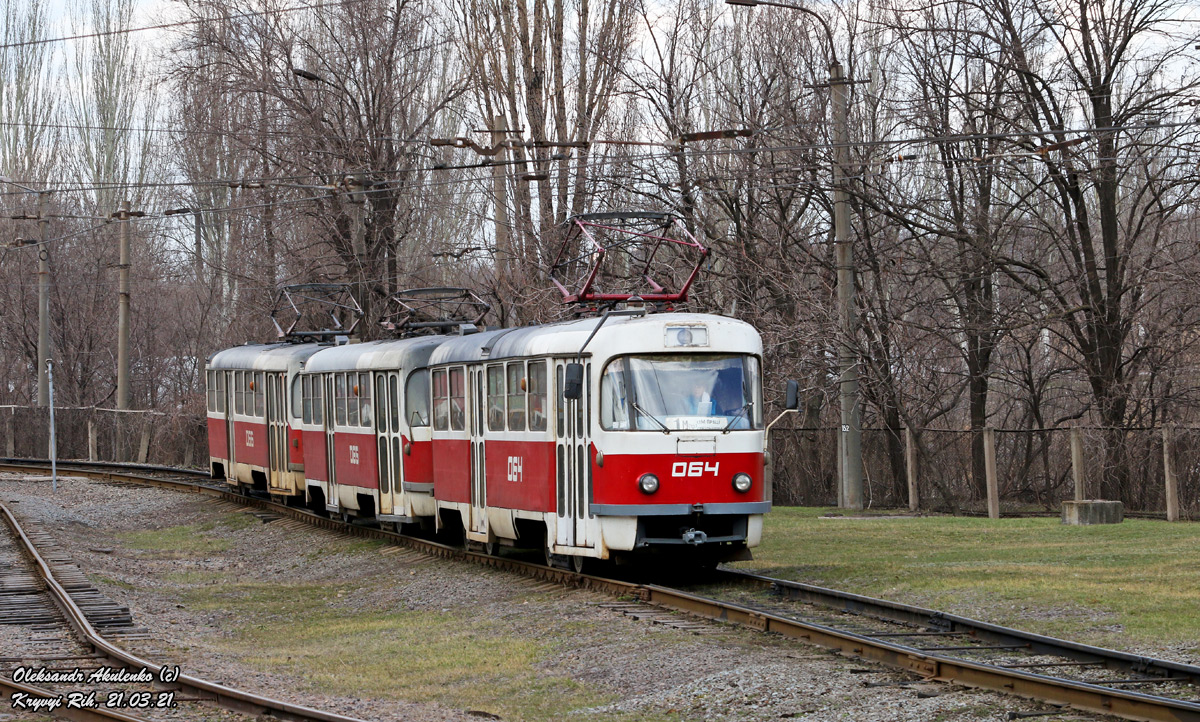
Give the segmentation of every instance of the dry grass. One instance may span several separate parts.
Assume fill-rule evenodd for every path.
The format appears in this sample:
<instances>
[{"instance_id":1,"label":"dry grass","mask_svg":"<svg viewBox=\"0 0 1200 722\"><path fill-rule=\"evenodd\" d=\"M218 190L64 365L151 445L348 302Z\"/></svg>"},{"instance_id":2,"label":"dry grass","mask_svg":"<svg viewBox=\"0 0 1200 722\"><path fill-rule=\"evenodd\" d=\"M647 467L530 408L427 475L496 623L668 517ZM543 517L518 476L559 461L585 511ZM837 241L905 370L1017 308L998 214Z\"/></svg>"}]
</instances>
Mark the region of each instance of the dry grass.
<instances>
[{"instance_id":1,"label":"dry grass","mask_svg":"<svg viewBox=\"0 0 1200 722\"><path fill-rule=\"evenodd\" d=\"M1169 524L1151 520L1128 520L1119 525L1067 526L1052 518L1000 519L949 517L887 518L821 518L827 509L776 508L767 517L763 546L755 551L756 560L738 565L782 577L927 606L1035 631L1108 646L1163 645L1195 649L1200 645L1200 547L1195 541L1200 528L1190 523Z\"/></svg>"}]
</instances>

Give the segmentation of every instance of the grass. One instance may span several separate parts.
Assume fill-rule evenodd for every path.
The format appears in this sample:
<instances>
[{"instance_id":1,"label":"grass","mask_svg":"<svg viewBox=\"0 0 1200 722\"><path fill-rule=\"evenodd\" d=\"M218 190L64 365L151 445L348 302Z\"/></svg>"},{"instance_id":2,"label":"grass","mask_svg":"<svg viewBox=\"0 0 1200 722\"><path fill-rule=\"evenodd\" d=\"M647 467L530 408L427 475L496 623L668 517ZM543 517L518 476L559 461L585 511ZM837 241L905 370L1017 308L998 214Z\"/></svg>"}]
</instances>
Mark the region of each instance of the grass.
<instances>
[{"instance_id":1,"label":"grass","mask_svg":"<svg viewBox=\"0 0 1200 722\"><path fill-rule=\"evenodd\" d=\"M738 565L777 576L932 607L1034 631L1109 646L1136 644L1174 644L1197 648L1200 643L1200 545L1196 545L1197 525L1130 519L1119 525L1067 526L1052 518L991 519L952 517L880 518L821 518L830 509L776 508L766 518L762 547L755 550L756 560Z\"/></svg>"},{"instance_id":2,"label":"grass","mask_svg":"<svg viewBox=\"0 0 1200 722\"><path fill-rule=\"evenodd\" d=\"M561 642L546 642L521 635L460 605L434 611L354 610L344 606L345 583L296 584L259 583L207 574L182 573L172 580L186 586L179 599L191 611L239 611L228 618L235 624L230 635L212 640L254 667L303 679L313 688L328 694L439 703L458 709L478 710L500 715L502 719L536 721L560 719L569 714L575 719L654 719L658 717L577 714L582 710L616 701L615 696L599 687L539 668ZM546 624L569 631L571 621L544 620ZM379 580L355 579L354 588L369 586ZM551 639L570 639L570 634L554 634ZM681 716L672 714L661 720L679 720Z\"/></svg>"},{"instance_id":3,"label":"grass","mask_svg":"<svg viewBox=\"0 0 1200 722\"><path fill-rule=\"evenodd\" d=\"M202 523L125 533L118 535L128 546L148 553L151 557L169 559L203 558L228 549L231 544L226 533L258 524L257 520L245 514L233 513L223 515L216 520Z\"/></svg>"}]
</instances>

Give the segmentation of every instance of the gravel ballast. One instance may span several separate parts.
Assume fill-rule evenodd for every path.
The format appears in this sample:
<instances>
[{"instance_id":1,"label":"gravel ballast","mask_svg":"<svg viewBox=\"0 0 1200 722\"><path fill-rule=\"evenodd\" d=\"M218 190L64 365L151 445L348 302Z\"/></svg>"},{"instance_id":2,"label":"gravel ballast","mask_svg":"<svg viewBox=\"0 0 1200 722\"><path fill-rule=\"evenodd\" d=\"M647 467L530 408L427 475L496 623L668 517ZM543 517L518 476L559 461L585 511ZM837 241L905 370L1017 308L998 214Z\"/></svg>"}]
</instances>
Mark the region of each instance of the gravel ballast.
<instances>
[{"instance_id":1,"label":"gravel ballast","mask_svg":"<svg viewBox=\"0 0 1200 722\"><path fill-rule=\"evenodd\" d=\"M723 625L707 625L700 633L630 618L603 606L613 599L587 591L559 589L491 569L372 544L287 521L264 524L236 508L196 495L63 476L56 495L47 480L0 474L0 496L20 518L40 521L106 595L132 609L135 624L148 630L150 639L124 644L156 661L180 664L186 673L301 704L372 720L479 720L498 713L503 719L920 720L1001 720L1011 713L1048 709L1016 698L950 686L923 684L913 677L807 646ZM235 603L223 608L186 602L240 584L269 592L273 585L330 590L321 614L351 618L369 614L462 615L502 638L532 644L538 653L527 670L484 692L464 681L472 691L461 700L452 688L406 700L400 694L339 689L327 669L308 669L293 660L274 660L270 648L246 650L246 639L287 617L288 612L249 615ZM181 526L195 531L204 548L147 549L138 535L157 530L166 534ZM578 695L546 700L526 710L519 701L550 684L581 690Z\"/></svg>"}]
</instances>

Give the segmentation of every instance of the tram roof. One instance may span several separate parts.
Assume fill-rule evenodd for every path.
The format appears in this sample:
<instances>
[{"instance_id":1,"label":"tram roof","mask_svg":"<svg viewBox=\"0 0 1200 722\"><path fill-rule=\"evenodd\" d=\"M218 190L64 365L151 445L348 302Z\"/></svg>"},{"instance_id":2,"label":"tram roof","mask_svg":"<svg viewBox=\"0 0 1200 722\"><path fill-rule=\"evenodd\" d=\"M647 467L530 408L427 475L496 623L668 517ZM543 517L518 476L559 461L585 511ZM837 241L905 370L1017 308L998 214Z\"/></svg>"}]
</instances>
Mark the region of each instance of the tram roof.
<instances>
[{"instance_id":1,"label":"tram roof","mask_svg":"<svg viewBox=\"0 0 1200 722\"><path fill-rule=\"evenodd\" d=\"M300 344L282 342L270 344L251 344L230 348L216 353L209 360L207 367L213 369L283 371L297 371L302 363L326 346L316 343L306 343Z\"/></svg>"},{"instance_id":2,"label":"tram roof","mask_svg":"<svg viewBox=\"0 0 1200 722\"><path fill-rule=\"evenodd\" d=\"M305 362L305 372L324 372L379 369L408 369L426 365L431 354L448 337L444 336L421 336L411 338L374 341L326 348Z\"/></svg>"},{"instance_id":3,"label":"tram roof","mask_svg":"<svg viewBox=\"0 0 1200 722\"><path fill-rule=\"evenodd\" d=\"M751 325L736 319L708 314L664 313L640 316L610 316L589 344L586 353L594 355L600 349L607 355L626 353L644 353L664 350L664 333L668 326L705 326L713 337L709 347L689 349L699 352L719 351L761 354L761 338ZM545 355L567 356L577 353L600 322L599 316L544 325L502 329L459 337L448 337L433 353L429 360L430 365Z\"/></svg>"}]
</instances>

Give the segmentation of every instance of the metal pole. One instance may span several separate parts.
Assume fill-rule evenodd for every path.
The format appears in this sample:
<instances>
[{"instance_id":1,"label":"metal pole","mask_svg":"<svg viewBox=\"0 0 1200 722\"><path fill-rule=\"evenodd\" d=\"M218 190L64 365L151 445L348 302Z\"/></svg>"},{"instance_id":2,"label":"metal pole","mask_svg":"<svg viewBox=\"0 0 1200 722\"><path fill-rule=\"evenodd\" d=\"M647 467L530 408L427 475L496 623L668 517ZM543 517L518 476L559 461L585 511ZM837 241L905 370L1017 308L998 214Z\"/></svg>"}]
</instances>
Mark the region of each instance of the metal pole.
<instances>
[{"instance_id":1,"label":"metal pole","mask_svg":"<svg viewBox=\"0 0 1200 722\"><path fill-rule=\"evenodd\" d=\"M857 318L855 310L855 275L853 247L850 231L850 214L846 175L846 169L849 164L847 83L840 63L834 60L829 65L833 118L833 140L835 145L834 182L834 222L837 274L837 290L840 326L839 358L841 423L840 434L842 504L848 509L863 509L861 434L861 419L859 403L859 375L855 346L857 334Z\"/></svg>"},{"instance_id":2,"label":"metal pole","mask_svg":"<svg viewBox=\"0 0 1200 722\"><path fill-rule=\"evenodd\" d=\"M53 396L52 364L52 360L47 360L45 365L46 369L49 404L49 455L51 460L52 472L52 490L55 494L57 490L57 471L56 458L57 454L56 445L56 431Z\"/></svg>"},{"instance_id":3,"label":"metal pole","mask_svg":"<svg viewBox=\"0 0 1200 722\"><path fill-rule=\"evenodd\" d=\"M40 243L38 251L38 320L39 324L37 349L38 353L38 392L37 403L39 407L47 406L49 397L47 367L50 357L49 284L50 280L49 261L49 250L46 244L49 220L47 216L46 204L47 192L38 192L38 221L40 236Z\"/></svg>"},{"instance_id":4,"label":"metal pole","mask_svg":"<svg viewBox=\"0 0 1200 722\"><path fill-rule=\"evenodd\" d=\"M129 376L130 372L129 347L130 327L130 293L129 270L130 266L129 233L130 201L121 201L120 211L117 215L119 222L119 308L118 333L117 408L122 410L130 408Z\"/></svg>"}]
</instances>

